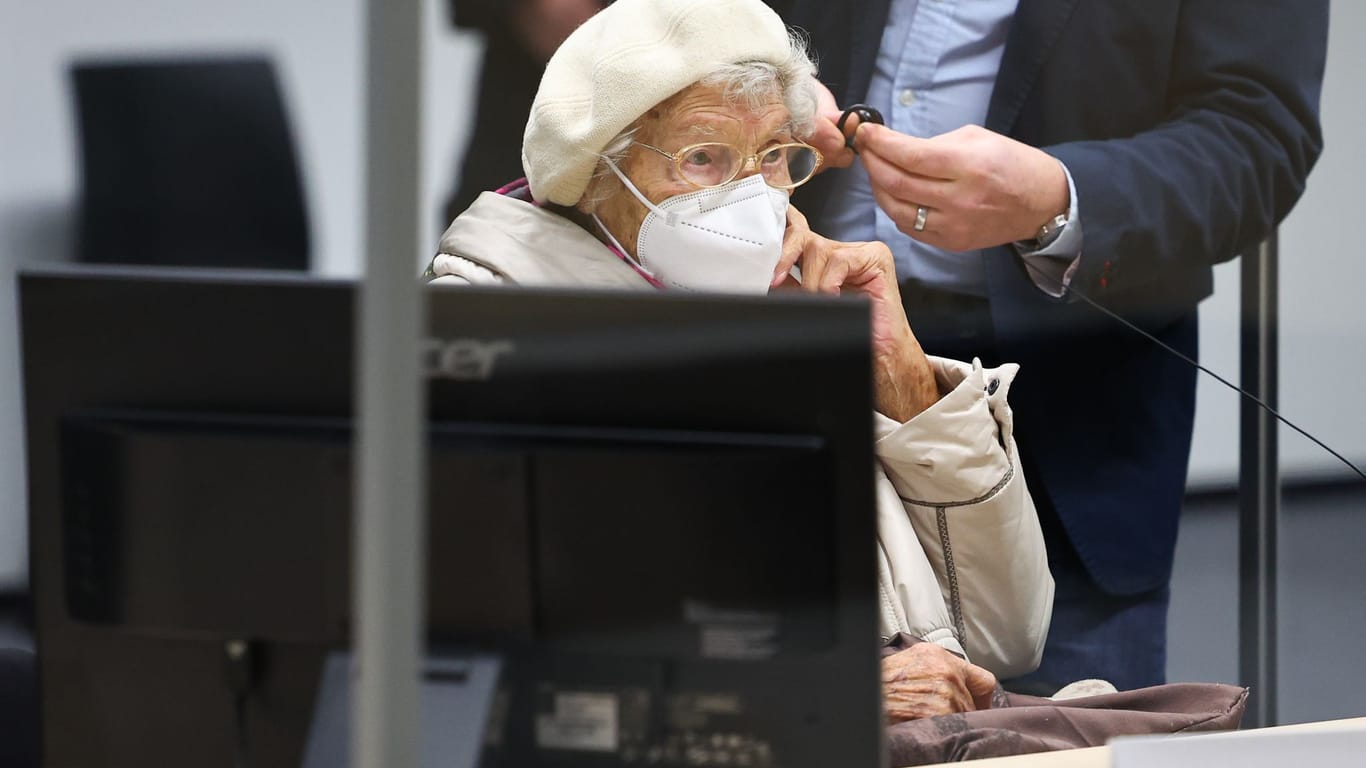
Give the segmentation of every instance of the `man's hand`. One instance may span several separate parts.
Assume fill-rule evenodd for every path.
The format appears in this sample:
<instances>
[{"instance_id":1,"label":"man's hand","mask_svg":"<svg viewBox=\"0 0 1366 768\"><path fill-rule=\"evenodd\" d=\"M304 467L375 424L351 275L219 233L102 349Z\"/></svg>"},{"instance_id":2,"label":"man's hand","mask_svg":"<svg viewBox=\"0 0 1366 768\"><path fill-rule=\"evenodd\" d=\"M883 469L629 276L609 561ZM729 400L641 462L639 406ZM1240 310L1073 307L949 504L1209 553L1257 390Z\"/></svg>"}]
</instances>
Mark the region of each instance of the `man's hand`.
<instances>
[{"instance_id":1,"label":"man's hand","mask_svg":"<svg viewBox=\"0 0 1366 768\"><path fill-rule=\"evenodd\" d=\"M993 674L987 670L967 662L936 644L926 642L916 644L902 651L882 659L883 704L888 722L893 723L933 716L988 709L997 683Z\"/></svg>"},{"instance_id":2,"label":"man's hand","mask_svg":"<svg viewBox=\"0 0 1366 768\"><path fill-rule=\"evenodd\" d=\"M901 302L893 258L889 249L882 243L846 243L829 240L811 232L805 216L790 206L782 256L776 269L771 287L799 288L807 292L840 295L845 289L865 293L871 301L875 392L878 410L896 421L906 422L937 401L939 394L933 371L910 327ZM799 267L802 276L800 284L788 274L794 265Z\"/></svg>"},{"instance_id":3,"label":"man's hand","mask_svg":"<svg viewBox=\"0 0 1366 768\"><path fill-rule=\"evenodd\" d=\"M819 170L823 171L832 168L845 168L851 165L855 156L853 152L846 144L846 138L836 126L842 114L831 91L823 83L813 78L817 96L816 127L815 133L806 141L823 155L823 162ZM859 122L857 116L852 116L846 126L846 131L853 131Z\"/></svg>"},{"instance_id":4,"label":"man's hand","mask_svg":"<svg viewBox=\"0 0 1366 768\"><path fill-rule=\"evenodd\" d=\"M1065 172L1058 161L1040 150L977 126L969 126L929 139L915 138L882 126L869 124L858 128L855 142L869 176L877 204L898 226L899 230L916 240L952 251L967 251L1036 238L1041 225L1069 209L1070 193ZM928 209L924 231L914 231L918 208L922 206Z\"/></svg>"},{"instance_id":5,"label":"man's hand","mask_svg":"<svg viewBox=\"0 0 1366 768\"><path fill-rule=\"evenodd\" d=\"M603 7L601 0L520 0L513 14L514 27L530 52L542 63L546 62L569 34Z\"/></svg>"}]
</instances>

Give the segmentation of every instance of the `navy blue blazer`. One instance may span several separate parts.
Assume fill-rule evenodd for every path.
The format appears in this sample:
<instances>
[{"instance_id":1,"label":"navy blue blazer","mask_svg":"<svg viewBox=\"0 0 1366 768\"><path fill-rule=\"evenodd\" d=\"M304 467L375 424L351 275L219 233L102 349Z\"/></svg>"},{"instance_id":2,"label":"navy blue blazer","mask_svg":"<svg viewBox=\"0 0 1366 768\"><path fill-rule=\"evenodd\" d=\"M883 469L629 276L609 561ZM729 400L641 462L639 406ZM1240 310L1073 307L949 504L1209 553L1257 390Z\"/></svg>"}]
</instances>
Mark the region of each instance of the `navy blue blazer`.
<instances>
[{"instance_id":1,"label":"navy blue blazer","mask_svg":"<svg viewBox=\"0 0 1366 768\"><path fill-rule=\"evenodd\" d=\"M1329 0L1019 0L985 127L1045 150L1065 162L1074 180L1084 223L1084 251L1072 286L1191 355L1196 353L1195 305L1212 291L1212 265L1253 249L1293 207L1323 146L1318 114L1327 38ZM1052 300L1031 283L1014 251L1003 246L986 254L989 297L1000 354L1023 365L1011 396L1017 414L1018 438L1039 504L1057 515L1094 580L1110 594L1133 594L1162 586L1168 580L1185 481L1194 408L1195 371L1081 302ZM772 0L787 22L808 32L824 80L842 105L863 100L867 92L890 0ZM831 178L817 178L794 198L819 229Z\"/></svg>"}]
</instances>

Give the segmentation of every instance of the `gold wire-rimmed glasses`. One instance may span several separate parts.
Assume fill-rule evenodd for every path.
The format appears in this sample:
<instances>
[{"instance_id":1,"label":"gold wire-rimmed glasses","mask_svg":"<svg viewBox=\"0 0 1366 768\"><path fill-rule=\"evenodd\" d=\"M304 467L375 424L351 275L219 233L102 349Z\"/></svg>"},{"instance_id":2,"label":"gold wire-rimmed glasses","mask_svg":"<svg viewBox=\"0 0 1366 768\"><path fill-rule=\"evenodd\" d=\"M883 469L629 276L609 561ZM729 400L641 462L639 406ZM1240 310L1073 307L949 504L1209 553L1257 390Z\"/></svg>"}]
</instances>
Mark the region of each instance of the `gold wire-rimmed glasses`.
<instances>
[{"instance_id":1,"label":"gold wire-rimmed glasses","mask_svg":"<svg viewBox=\"0 0 1366 768\"><path fill-rule=\"evenodd\" d=\"M787 190L795 189L810 180L815 174L823 159L818 150L804 143L794 142L770 146L753 155L747 155L732 145L721 142L706 142L686 146L674 153L638 141L634 143L672 160L681 178L697 188L709 188L721 186L735 179L753 163L770 187Z\"/></svg>"}]
</instances>

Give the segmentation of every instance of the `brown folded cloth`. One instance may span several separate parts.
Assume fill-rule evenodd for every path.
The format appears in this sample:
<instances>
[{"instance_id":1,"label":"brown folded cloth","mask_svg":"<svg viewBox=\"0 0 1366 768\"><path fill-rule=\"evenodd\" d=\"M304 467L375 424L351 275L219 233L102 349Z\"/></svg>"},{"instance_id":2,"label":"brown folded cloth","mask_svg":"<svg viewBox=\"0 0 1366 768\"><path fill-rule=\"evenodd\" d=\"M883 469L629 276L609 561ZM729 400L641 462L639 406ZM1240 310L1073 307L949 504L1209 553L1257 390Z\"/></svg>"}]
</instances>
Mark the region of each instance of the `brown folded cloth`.
<instances>
[{"instance_id":1,"label":"brown folded cloth","mask_svg":"<svg viewBox=\"0 0 1366 768\"><path fill-rule=\"evenodd\" d=\"M991 709L904 722L887 727L892 766L913 766L1104 745L1115 736L1232 730L1237 728L1245 711L1248 689L1211 683L1181 683L1059 701L998 691ZM904 637L884 652L896 652L914 640Z\"/></svg>"}]
</instances>

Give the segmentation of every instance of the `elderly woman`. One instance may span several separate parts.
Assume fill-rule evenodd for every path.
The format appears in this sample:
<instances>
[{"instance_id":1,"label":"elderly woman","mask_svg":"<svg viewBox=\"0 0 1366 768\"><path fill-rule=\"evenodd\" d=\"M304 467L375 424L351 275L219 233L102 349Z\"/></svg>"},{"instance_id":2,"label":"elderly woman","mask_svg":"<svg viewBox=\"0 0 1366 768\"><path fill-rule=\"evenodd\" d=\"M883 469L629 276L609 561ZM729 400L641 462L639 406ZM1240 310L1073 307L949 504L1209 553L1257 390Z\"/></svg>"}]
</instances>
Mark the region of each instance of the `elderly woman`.
<instances>
[{"instance_id":1,"label":"elderly woman","mask_svg":"<svg viewBox=\"0 0 1366 768\"><path fill-rule=\"evenodd\" d=\"M575 31L549 62L523 139L524 182L480 197L449 227L429 271L435 282L655 290L712 290L762 294L779 287L822 293L861 292L872 302L873 324L881 624L884 644L908 637L924 641L883 657L885 705L892 720L988 707L997 675L1019 675L1037 666L1048 627L1053 589L1033 503L1018 471L1007 395L1016 367L994 369L924 356L902 311L891 253L882 243L836 243L810 232L802 215L788 205L789 193L816 173L822 157L801 141L815 129L814 67L801 40L760 0L620 0Z\"/></svg>"}]
</instances>

